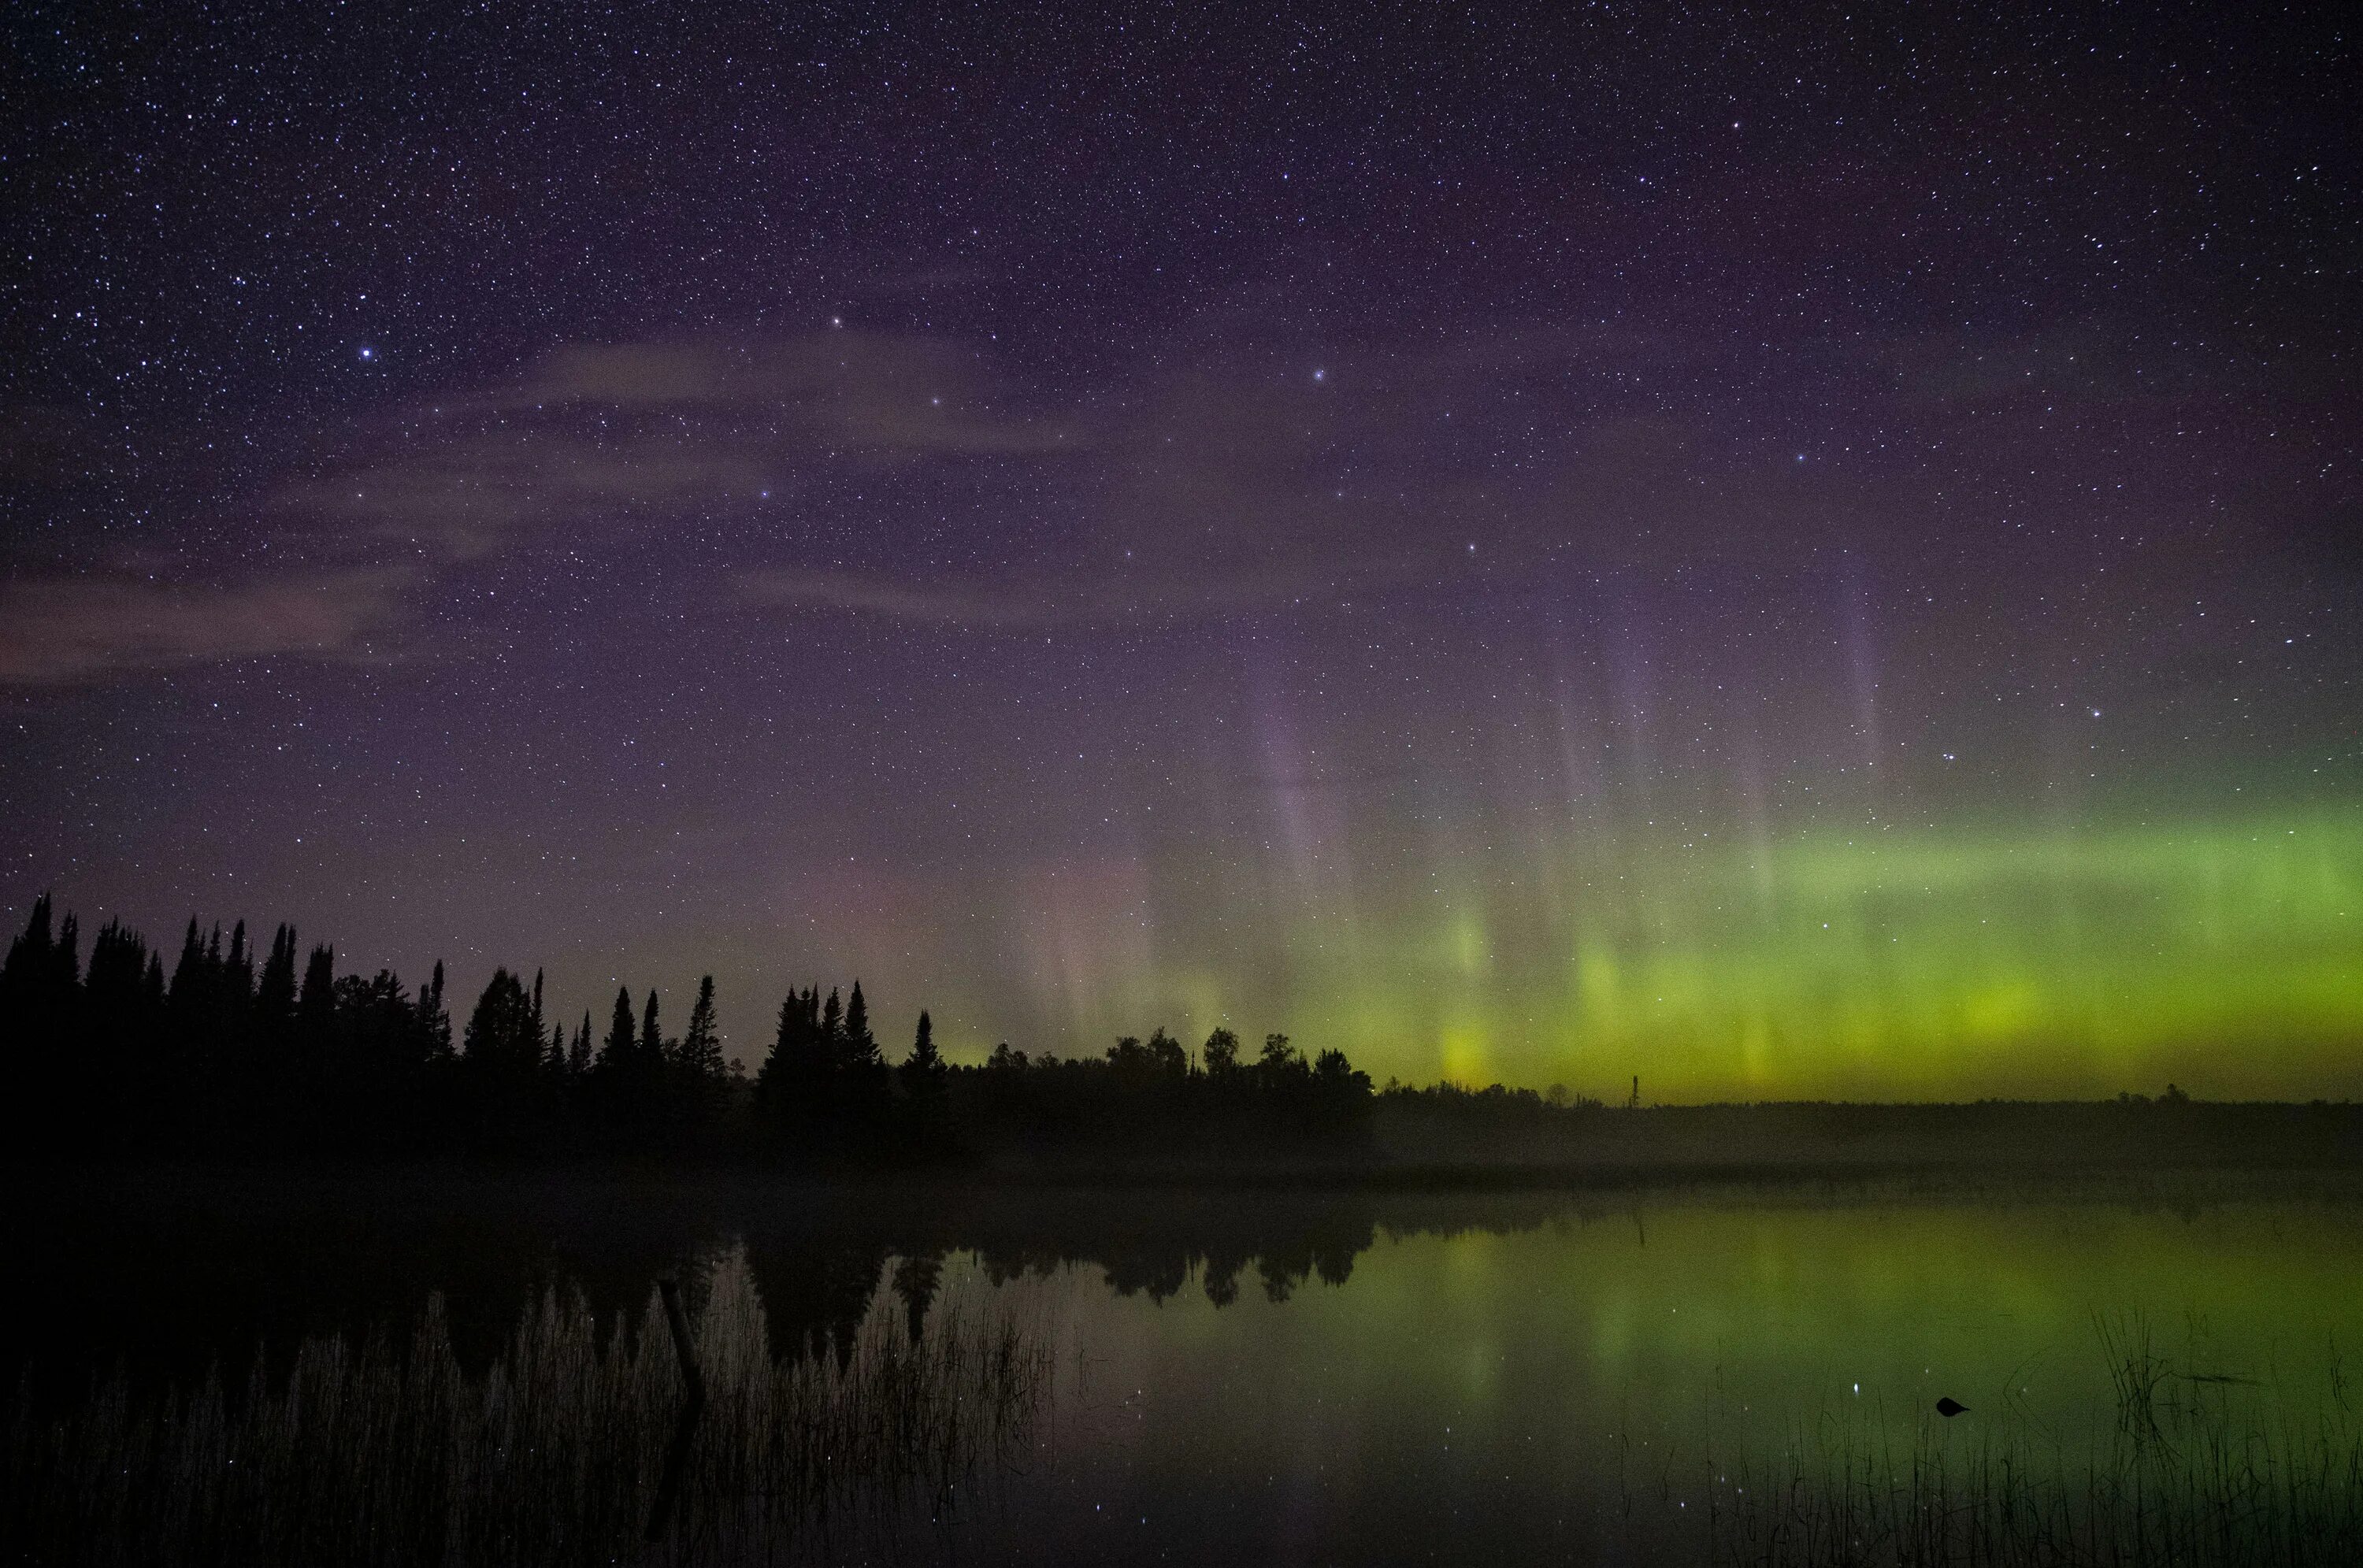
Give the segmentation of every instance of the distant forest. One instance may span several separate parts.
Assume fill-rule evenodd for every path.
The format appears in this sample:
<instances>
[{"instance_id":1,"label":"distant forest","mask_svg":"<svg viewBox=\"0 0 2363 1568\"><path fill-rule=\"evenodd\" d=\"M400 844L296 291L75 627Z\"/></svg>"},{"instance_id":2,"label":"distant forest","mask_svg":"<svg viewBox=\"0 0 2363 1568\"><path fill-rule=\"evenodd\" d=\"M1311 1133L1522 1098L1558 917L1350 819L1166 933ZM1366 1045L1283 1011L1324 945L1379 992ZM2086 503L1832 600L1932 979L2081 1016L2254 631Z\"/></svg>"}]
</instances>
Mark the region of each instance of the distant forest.
<instances>
[{"instance_id":1,"label":"distant forest","mask_svg":"<svg viewBox=\"0 0 2363 1568\"><path fill-rule=\"evenodd\" d=\"M605 1019L555 1017L539 977L498 969L456 1024L440 964L415 991L392 972L338 975L333 951L279 925L265 946L191 922L171 966L137 933L111 921L82 956L79 923L40 898L0 966L0 1157L635 1157L798 1166L996 1165L1215 1172L1426 1172L1715 1171L2093 1165L2249 1165L2363 1166L2363 1105L2202 1104L2169 1084L2159 1098L2121 1093L2112 1101L1892 1105L1804 1102L1644 1107L1638 1079L1619 1109L1555 1088L1374 1086L1338 1050L1306 1053L1277 1032L1254 1048L1220 1028L1192 1050L1162 1029L1068 1060L999 1045L982 1066L948 1064L922 1011L910 1043L889 1059L863 988L799 988L782 999L765 1057L751 1077L722 1055L712 977L702 979L678 1033L669 1031L656 992L617 991Z\"/></svg>"},{"instance_id":2,"label":"distant forest","mask_svg":"<svg viewBox=\"0 0 2363 1568\"><path fill-rule=\"evenodd\" d=\"M266 948L191 920L173 963L117 921L105 924L82 959L78 921L40 897L0 967L0 1107L19 1154L659 1154L826 1162L956 1160L988 1143L1035 1143L1212 1150L1275 1144L1353 1145L1368 1138L1372 1083L1335 1049L1308 1057L1277 1033L1250 1056L1231 1030L1216 1029L1193 1055L1163 1030L1117 1042L1100 1058L1060 1060L999 1046L983 1066L951 1066L937 1051L924 1010L907 1050L893 1064L874 1033L863 988L793 990L781 1003L771 1047L752 1080L721 1053L712 977L703 978L679 1033L667 1032L656 992L617 991L602 1031L587 1011L571 1027L546 1006L542 978L498 969L455 1030L442 965L415 992L394 972L338 975L330 945L301 949L294 927L278 925Z\"/></svg>"}]
</instances>

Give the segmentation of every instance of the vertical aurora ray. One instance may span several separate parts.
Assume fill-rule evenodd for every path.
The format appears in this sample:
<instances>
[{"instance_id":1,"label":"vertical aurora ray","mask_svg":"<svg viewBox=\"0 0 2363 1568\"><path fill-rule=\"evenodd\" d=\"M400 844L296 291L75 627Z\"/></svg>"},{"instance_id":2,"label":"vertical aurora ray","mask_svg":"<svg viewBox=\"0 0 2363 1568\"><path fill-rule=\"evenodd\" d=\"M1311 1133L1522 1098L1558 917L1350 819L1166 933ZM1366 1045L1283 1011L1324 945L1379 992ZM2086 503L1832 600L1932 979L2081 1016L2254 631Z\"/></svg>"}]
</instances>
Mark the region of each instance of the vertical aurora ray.
<instances>
[{"instance_id":1,"label":"vertical aurora ray","mask_svg":"<svg viewBox=\"0 0 2363 1568\"><path fill-rule=\"evenodd\" d=\"M28 189L28 275L0 395L0 913L20 926L37 896L168 939L187 919L292 922L367 972L542 970L567 1009L715 976L727 1050L754 1066L789 988L855 979L903 1040L925 1006L949 1051L1093 1052L1157 1026L1341 1046L1373 1073L1700 1097L2363 1092L2354 896L2363 778L2363 509L2351 28L2222 6L2177 45L2191 88L2161 116L2116 39L2064 50L1985 17L1733 16L1712 30L1719 106L1698 113L1699 31L1561 6L1450 39L1353 20L1310 66L1302 28L1278 12L1150 49L1082 49L1070 10L894 28L714 33L652 15L603 50L398 22L359 33L308 7L272 49L305 69L283 112L212 127L152 109L250 97L241 57L68 31L17 91L23 169L88 171ZM1397 155L1410 82L1424 94L1417 178ZM779 146L826 149L827 181Z\"/></svg>"},{"instance_id":2,"label":"vertical aurora ray","mask_svg":"<svg viewBox=\"0 0 2363 1568\"><path fill-rule=\"evenodd\" d=\"M2200 1095L2232 1098L2353 1093L2363 1088L2363 812L2335 805L2285 809L2237 821L2135 821L2069 830L2001 823L1641 838L1568 828L1537 852L1532 845L1434 827L1402 876L1368 878L1359 899L1292 900L1263 977L1191 961L1193 891L1152 872L1159 891L1138 897L1177 917L1159 962L1173 967L1117 987L1125 1010L1071 1014L1080 1048L1162 1021L1196 1038L1217 1023L1342 1047L1381 1078L1567 1085L1609 1098L1637 1073L1650 1099L2042 1098L2159 1091L2169 1079ZM1114 975L1142 956L1121 922L1071 924L1069 944L1113 944L1128 951L1075 962Z\"/></svg>"},{"instance_id":3,"label":"vertical aurora ray","mask_svg":"<svg viewBox=\"0 0 2363 1568\"><path fill-rule=\"evenodd\" d=\"M1431 986L1458 999L1449 1021L1433 1025L1431 1064L1417 1064L1417 1028L1399 1046L1415 1064L1452 1076L1567 1082L1602 1093L1634 1072L1665 1099L1844 1096L1899 1099L2157 1090L2169 1077L2213 1095L2272 1095L2307 1080L2352 1088L2354 1043L2363 1037L2363 820L2351 811L2294 812L2231 823L2165 823L2020 834L1999 827L1805 834L1705 849L1668 845L1635 852L1622 873L1593 856L1556 957L1528 947L1490 977L1490 1007L1454 984L1484 947L1482 916L1464 908L1439 929L1398 944L1390 966L1405 1021L1419 1019ZM1312 1021L1338 998L1307 999Z\"/></svg>"}]
</instances>

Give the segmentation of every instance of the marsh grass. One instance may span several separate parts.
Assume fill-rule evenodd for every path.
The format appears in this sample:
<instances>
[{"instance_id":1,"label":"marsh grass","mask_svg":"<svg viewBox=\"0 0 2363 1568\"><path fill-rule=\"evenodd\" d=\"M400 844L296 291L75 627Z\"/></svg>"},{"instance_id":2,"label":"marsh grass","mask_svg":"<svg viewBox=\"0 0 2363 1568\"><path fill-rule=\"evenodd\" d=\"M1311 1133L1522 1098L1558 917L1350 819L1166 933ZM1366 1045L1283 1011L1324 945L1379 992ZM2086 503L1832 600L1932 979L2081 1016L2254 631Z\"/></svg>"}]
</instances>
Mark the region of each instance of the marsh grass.
<instances>
[{"instance_id":1,"label":"marsh grass","mask_svg":"<svg viewBox=\"0 0 2363 1568\"><path fill-rule=\"evenodd\" d=\"M1949 1427L1931 1412L1905 1437L1834 1419L1795 1436L1778 1463L1727 1467L1717 1477L1709 1521L1718 1561L1770 1565L1888 1565L1910 1568L2278 1564L2291 1568L2363 1563L2363 1436L2335 1348L2328 1364L2327 1399L2295 1416L2250 1380L2202 1370L2161 1352L2138 1316L2095 1320L2110 1399L2076 1440L2065 1439L1997 1403L1995 1419Z\"/></svg>"},{"instance_id":2,"label":"marsh grass","mask_svg":"<svg viewBox=\"0 0 2363 1568\"><path fill-rule=\"evenodd\" d=\"M694 1333L708 1397L680 1443L684 1392L657 1299L602 1330L580 1297L550 1291L523 1315L505 1350L474 1376L453 1355L439 1302L431 1303L406 1340L311 1339L276 1374L261 1364L242 1379L141 1395L118 1375L66 1414L39 1413L21 1391L9 1416L0 1532L10 1560L80 1563L557 1563L767 1561L828 1532L882 1523L914 1508L937 1513L1026 1435L1049 1386L1049 1353L1011 1318L940 1306L915 1341L879 1302L838 1353L773 1361L760 1304L743 1264L727 1259L716 1269ZM647 1540L652 1507L677 1445L677 1496L656 1540Z\"/></svg>"}]
</instances>

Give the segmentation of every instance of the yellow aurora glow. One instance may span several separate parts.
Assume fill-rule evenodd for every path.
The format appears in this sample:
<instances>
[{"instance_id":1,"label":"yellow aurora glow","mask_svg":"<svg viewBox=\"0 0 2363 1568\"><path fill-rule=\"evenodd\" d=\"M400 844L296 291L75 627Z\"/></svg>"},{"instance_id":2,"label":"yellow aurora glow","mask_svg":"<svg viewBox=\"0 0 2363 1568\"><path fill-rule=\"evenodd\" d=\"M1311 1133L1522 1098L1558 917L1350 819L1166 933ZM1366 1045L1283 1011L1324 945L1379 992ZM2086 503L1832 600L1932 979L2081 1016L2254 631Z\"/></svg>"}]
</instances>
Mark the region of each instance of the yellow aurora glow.
<instances>
[{"instance_id":1,"label":"yellow aurora glow","mask_svg":"<svg viewBox=\"0 0 2363 1568\"><path fill-rule=\"evenodd\" d=\"M1694 839L1638 849L1571 832L1523 856L1463 857L1413 888L1324 886L1295 899L1272 959L1285 990L1238 983L1219 962L1190 960L1188 928L1153 919L1119 922L1126 954L1096 966L1071 914L1060 929L1071 955L1058 968L1078 1049L1163 1022L1194 1039L1217 1023L1342 1047L1380 1078L1550 1084L1616 1099L1636 1073L1649 1099L2048 1098L2183 1088L2223 1098L2342 1096L2363 1087L2363 812L2320 805L2230 822L2154 821L2047 832L1985 826L1803 833L1750 843ZM1111 985L1075 985L1096 969Z\"/></svg>"}]
</instances>

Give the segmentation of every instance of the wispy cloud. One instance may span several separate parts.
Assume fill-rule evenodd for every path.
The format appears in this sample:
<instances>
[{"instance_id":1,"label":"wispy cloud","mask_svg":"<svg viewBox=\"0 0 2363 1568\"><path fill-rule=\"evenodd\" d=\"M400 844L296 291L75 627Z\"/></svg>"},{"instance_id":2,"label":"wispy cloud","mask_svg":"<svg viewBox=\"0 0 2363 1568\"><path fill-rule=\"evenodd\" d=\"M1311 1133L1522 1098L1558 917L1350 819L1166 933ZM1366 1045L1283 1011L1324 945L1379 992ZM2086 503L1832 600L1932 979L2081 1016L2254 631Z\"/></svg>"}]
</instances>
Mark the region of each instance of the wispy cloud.
<instances>
[{"instance_id":1,"label":"wispy cloud","mask_svg":"<svg viewBox=\"0 0 2363 1568\"><path fill-rule=\"evenodd\" d=\"M126 672L272 656L349 658L372 654L372 635L394 622L402 580L391 571L371 571L208 585L169 586L143 580L71 576L21 580L0 585L0 683L26 686L72 685Z\"/></svg>"},{"instance_id":2,"label":"wispy cloud","mask_svg":"<svg viewBox=\"0 0 2363 1568\"><path fill-rule=\"evenodd\" d=\"M701 408L760 417L744 427L762 429L788 453L807 450L815 443L843 453L878 458L1059 453L1080 449L1079 420L1031 414L974 349L935 337L838 330L765 341L661 341L569 347L531 366L514 387L487 393L475 405L511 414L556 409L682 412Z\"/></svg>"},{"instance_id":3,"label":"wispy cloud","mask_svg":"<svg viewBox=\"0 0 2363 1568\"><path fill-rule=\"evenodd\" d=\"M352 651L435 597L438 583L515 551L632 549L702 531L730 545L705 557L725 580L716 602L747 614L829 611L990 631L1140 623L1275 611L1453 583L1474 572L1560 567L1669 571L1712 559L1758 570L1872 520L1879 538L1903 537L1912 515L1863 467L1812 464L1717 416L1706 387L1719 375L1666 336L1619 325L1546 324L1387 337L1314 353L1273 345L1277 329L1255 315L1212 315L1088 387L1057 387L1016 371L990 346L932 335L834 329L781 337L701 337L565 346L493 378L383 409L297 476L266 486L260 517L277 574L162 588L116 560L114 576L25 578L5 591L0 679L54 683L278 651ZM1896 374L1883 348L1863 357L1882 387Z\"/></svg>"},{"instance_id":4,"label":"wispy cloud","mask_svg":"<svg viewBox=\"0 0 2363 1568\"><path fill-rule=\"evenodd\" d=\"M744 505L816 464L893 471L949 459L1064 459L1086 449L1086 421L1030 411L969 351L942 339L843 331L771 341L665 341L577 346L558 349L496 384L420 400L390 413L322 474L285 485L275 498L280 513L314 536L364 548L391 541L456 559L476 558L553 529L579 540L586 530L660 528L692 512Z\"/></svg>"},{"instance_id":5,"label":"wispy cloud","mask_svg":"<svg viewBox=\"0 0 2363 1568\"><path fill-rule=\"evenodd\" d=\"M924 624L1028 630L1092 618L1080 605L1067 602L1037 582L997 583L987 580L913 581L832 570L773 568L741 570L732 577L733 599L744 607L767 608L817 606Z\"/></svg>"}]
</instances>

